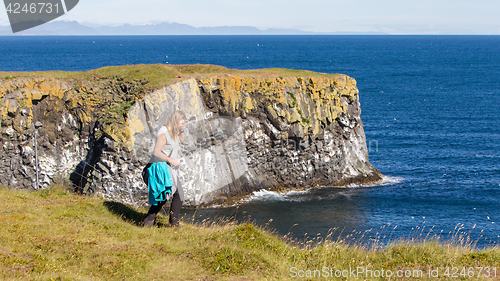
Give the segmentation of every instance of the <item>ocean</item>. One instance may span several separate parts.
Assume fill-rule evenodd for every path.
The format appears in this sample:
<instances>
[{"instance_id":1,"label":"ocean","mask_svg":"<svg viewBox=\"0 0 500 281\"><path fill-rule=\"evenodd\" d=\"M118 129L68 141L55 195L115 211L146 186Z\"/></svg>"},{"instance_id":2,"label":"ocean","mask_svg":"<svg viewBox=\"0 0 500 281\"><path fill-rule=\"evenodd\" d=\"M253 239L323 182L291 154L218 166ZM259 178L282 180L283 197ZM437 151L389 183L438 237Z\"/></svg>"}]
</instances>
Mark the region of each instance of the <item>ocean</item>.
<instances>
[{"instance_id":1,"label":"ocean","mask_svg":"<svg viewBox=\"0 0 500 281\"><path fill-rule=\"evenodd\" d=\"M500 243L500 36L74 36L34 37L0 37L0 71L36 71L51 70L74 71L88 70L111 65L167 63L172 64L215 64L230 68L247 69L277 67L346 74L356 79L358 83L364 128L366 134L371 164L385 175L384 182L374 186L322 187L307 191L282 194L265 191L256 192L246 203L229 208L183 209L184 220L198 222L223 218L242 222L249 221L275 231L277 235L308 241L330 237L348 242L381 246L398 239L429 239L452 240L458 243L470 243L480 248Z\"/></svg>"}]
</instances>

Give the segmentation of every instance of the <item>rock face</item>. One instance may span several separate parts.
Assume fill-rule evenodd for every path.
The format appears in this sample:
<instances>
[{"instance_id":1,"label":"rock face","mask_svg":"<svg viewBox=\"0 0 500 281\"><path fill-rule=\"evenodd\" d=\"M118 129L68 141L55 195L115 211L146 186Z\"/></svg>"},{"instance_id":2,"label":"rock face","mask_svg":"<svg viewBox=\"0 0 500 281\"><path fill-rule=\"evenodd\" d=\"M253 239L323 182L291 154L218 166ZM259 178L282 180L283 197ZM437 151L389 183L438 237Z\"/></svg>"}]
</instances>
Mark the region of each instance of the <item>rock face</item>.
<instances>
[{"instance_id":1,"label":"rock face","mask_svg":"<svg viewBox=\"0 0 500 281\"><path fill-rule=\"evenodd\" d=\"M183 110L189 119L185 127L186 141L182 153L186 163L181 170L181 179L186 195L185 205L230 204L243 196L260 189L283 190L358 183L373 183L381 180L381 174L370 165L360 112L359 98L355 80L344 75L332 75L328 77L262 77L219 75L184 80L159 90L148 92L143 89L144 81L126 82L119 78L100 79L83 83L45 78L0 80L1 145L3 151L0 161L0 185L16 188L44 188L54 183L71 184L79 192L99 194L111 200L137 205L145 205L147 201L147 186L142 182L141 171L150 159L157 130L163 125L174 110ZM37 148L40 173L40 186L36 187L34 133L36 120L44 125L38 129Z\"/></svg>"},{"instance_id":2,"label":"rock face","mask_svg":"<svg viewBox=\"0 0 500 281\"><path fill-rule=\"evenodd\" d=\"M360 116L359 93L354 79L344 75L337 75L331 78L304 78L298 77L278 78L273 80L243 77L222 77L205 79L200 81L202 93L205 103L215 114L230 115L243 118L250 171L264 188L281 189L292 187L309 187L319 185L344 185L349 183L374 182L380 180L380 174L369 164L363 125Z\"/></svg>"}]
</instances>

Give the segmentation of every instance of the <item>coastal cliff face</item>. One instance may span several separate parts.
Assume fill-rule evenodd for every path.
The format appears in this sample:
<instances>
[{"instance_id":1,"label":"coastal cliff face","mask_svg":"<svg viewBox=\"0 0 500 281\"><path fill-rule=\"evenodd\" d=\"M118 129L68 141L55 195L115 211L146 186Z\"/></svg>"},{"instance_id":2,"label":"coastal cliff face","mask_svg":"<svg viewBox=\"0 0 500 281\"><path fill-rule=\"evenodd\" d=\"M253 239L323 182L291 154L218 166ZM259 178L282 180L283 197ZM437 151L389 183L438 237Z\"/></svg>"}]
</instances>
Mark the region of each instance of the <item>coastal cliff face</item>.
<instances>
[{"instance_id":1,"label":"coastal cliff face","mask_svg":"<svg viewBox=\"0 0 500 281\"><path fill-rule=\"evenodd\" d=\"M147 186L142 182L141 171L149 160L157 129L174 110L182 109L188 117L186 132L187 141L181 153L187 162L181 173L181 181L186 192L186 205L232 204L253 191L263 189L283 191L321 186L373 183L381 180L381 174L370 165L363 126L360 116L359 93L354 79L344 75L256 75L251 72L234 75L222 74L178 77L176 83L156 89L147 89L147 79L128 80L121 77L95 77L84 81L41 77L35 78L16 78L0 80L1 145L3 151L0 161L0 184L14 188L36 188L34 141L35 121L44 125L38 129L38 152L41 188L54 183L71 185L79 192L100 194L109 199L136 205L145 205L147 201Z\"/></svg>"}]
</instances>

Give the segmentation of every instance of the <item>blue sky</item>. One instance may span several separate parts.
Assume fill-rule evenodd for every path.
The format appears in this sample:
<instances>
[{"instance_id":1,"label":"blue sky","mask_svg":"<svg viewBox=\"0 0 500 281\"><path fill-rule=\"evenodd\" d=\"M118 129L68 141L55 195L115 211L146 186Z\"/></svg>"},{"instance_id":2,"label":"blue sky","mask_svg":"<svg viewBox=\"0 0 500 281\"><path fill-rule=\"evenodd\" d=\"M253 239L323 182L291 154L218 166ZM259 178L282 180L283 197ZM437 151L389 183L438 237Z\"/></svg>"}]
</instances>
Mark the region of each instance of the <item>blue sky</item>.
<instances>
[{"instance_id":1,"label":"blue sky","mask_svg":"<svg viewBox=\"0 0 500 281\"><path fill-rule=\"evenodd\" d=\"M292 28L320 32L384 32L392 34L500 34L500 0L494 0L378 0L311 0L307 1L291 0L137 0L80 0L79 4L71 11L59 19L64 20L74 20L84 23L112 25L131 24L146 24L162 22L175 22L191 25L196 27L207 26L254 26L261 29L274 28ZM0 25L8 25L7 13L3 9L0 13Z\"/></svg>"}]
</instances>

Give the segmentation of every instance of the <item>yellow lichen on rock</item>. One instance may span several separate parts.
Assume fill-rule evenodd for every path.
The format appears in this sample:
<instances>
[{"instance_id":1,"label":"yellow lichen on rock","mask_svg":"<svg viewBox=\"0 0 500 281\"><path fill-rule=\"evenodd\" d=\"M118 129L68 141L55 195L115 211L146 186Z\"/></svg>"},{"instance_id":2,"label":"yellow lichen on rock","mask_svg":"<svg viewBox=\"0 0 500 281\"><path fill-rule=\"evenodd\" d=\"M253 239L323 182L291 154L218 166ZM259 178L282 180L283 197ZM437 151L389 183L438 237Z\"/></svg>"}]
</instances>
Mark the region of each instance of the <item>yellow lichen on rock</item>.
<instances>
[{"instance_id":1,"label":"yellow lichen on rock","mask_svg":"<svg viewBox=\"0 0 500 281\"><path fill-rule=\"evenodd\" d=\"M16 130L23 131L31 127L33 120L33 105L43 99L52 95L60 98L64 96L65 87L61 86L59 82L52 79L42 79L26 79L10 81L3 84L0 88L0 112L2 120L6 120L9 116L13 117L13 125ZM18 116L20 112L23 116L22 117Z\"/></svg>"},{"instance_id":2,"label":"yellow lichen on rock","mask_svg":"<svg viewBox=\"0 0 500 281\"><path fill-rule=\"evenodd\" d=\"M207 100L216 103L223 114L238 114L245 116L257 110L259 104L263 104L268 114L275 120L279 117L289 124L297 124L295 130L301 134L306 133L316 134L320 132L321 123L328 124L334 121L347 111L347 106L340 98L345 97L349 102L353 101L358 93L355 80L344 75L335 75L330 78L320 77L284 77L276 78L244 77L225 75L226 76L204 78L199 80Z\"/></svg>"},{"instance_id":3,"label":"yellow lichen on rock","mask_svg":"<svg viewBox=\"0 0 500 281\"><path fill-rule=\"evenodd\" d=\"M284 77L232 75L200 77L171 85L147 95L144 99L135 97L131 100L143 104L150 112L163 112L166 102L173 104L183 104L183 108L192 108L191 112L185 112L189 116L201 112L203 106L208 106L222 115L241 116L245 118L249 116L262 117L266 114L276 127L282 127L301 135L316 135L326 126L334 121L347 111L348 105L356 99L359 92L356 87L356 80L344 75L333 75L329 77L294 77L289 75ZM3 121L9 117L9 126L19 123L14 127L22 130L31 127L33 122L34 105L46 99L51 103L47 108L51 113L69 111L79 123L80 128L93 124L99 124L101 130L112 137L120 145L127 147L134 143L134 130L143 130L148 126L147 122L138 122L135 115L130 112L126 113L133 103L125 104L126 99L116 98L115 93L121 94L118 82L112 79L99 84L85 81L72 85L51 78L29 79L24 78L5 81L0 86L0 112ZM202 102L194 93L201 89ZM149 116L156 124L160 116ZM22 113L22 118L12 118ZM49 112L41 112L38 114L49 114ZM128 132L128 128L136 128Z\"/></svg>"}]
</instances>

